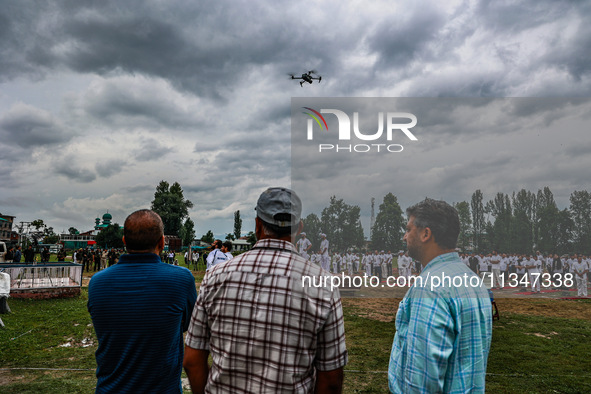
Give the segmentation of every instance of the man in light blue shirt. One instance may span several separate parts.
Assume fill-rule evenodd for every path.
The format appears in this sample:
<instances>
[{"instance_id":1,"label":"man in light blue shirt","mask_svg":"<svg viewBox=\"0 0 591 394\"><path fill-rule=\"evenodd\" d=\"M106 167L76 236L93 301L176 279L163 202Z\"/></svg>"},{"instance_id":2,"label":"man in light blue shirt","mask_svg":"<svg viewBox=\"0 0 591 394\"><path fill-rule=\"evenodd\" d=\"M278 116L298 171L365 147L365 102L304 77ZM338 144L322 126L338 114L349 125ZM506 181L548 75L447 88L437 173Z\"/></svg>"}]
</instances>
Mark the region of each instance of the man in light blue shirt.
<instances>
[{"instance_id":1,"label":"man in light blue shirt","mask_svg":"<svg viewBox=\"0 0 591 394\"><path fill-rule=\"evenodd\" d=\"M490 298L479 277L462 262L455 250L459 229L458 212L446 202L427 199L407 209L408 221L404 237L410 257L419 261L423 267L421 274L400 303L396 318L396 333L394 338L389 367L389 388L394 393L484 393L486 369L492 334L492 311Z\"/></svg>"}]
</instances>

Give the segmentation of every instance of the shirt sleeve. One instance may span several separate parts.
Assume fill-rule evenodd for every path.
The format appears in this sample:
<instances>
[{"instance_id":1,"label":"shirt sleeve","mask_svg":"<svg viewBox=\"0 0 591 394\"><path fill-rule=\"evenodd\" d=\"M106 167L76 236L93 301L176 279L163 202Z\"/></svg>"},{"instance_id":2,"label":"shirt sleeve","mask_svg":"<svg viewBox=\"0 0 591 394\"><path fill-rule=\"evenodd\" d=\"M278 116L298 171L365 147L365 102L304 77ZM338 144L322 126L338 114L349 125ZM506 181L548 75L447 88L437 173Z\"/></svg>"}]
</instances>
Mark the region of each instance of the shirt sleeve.
<instances>
[{"instance_id":1,"label":"shirt sleeve","mask_svg":"<svg viewBox=\"0 0 591 394\"><path fill-rule=\"evenodd\" d=\"M205 350L209 350L210 334L207 322L208 318L207 312L205 308L205 295L207 291L207 274L203 280L193 310L185 341L186 345L194 349Z\"/></svg>"},{"instance_id":2,"label":"shirt sleeve","mask_svg":"<svg viewBox=\"0 0 591 394\"><path fill-rule=\"evenodd\" d=\"M446 299L424 294L410 299L407 311L409 320L407 329L404 337L398 339L403 343L398 343L397 349L399 353L395 354L394 347L392 352L389 371L390 379L390 389L394 392L423 392L427 393L440 392L445 392L445 383L455 339L453 315Z\"/></svg>"},{"instance_id":3,"label":"shirt sleeve","mask_svg":"<svg viewBox=\"0 0 591 394\"><path fill-rule=\"evenodd\" d=\"M195 280L192 274L189 271L189 276L187 281L188 283L188 290L187 288L188 293L185 311L184 312L182 322L183 328L183 332L187 331L191 318L197 298L197 294L195 284Z\"/></svg>"},{"instance_id":4,"label":"shirt sleeve","mask_svg":"<svg viewBox=\"0 0 591 394\"><path fill-rule=\"evenodd\" d=\"M318 371L331 371L342 367L347 364L348 359L345 341L344 322L341 301L338 293L333 293L331 300L330 307L327 319L321 331L318 336L315 365Z\"/></svg>"}]
</instances>

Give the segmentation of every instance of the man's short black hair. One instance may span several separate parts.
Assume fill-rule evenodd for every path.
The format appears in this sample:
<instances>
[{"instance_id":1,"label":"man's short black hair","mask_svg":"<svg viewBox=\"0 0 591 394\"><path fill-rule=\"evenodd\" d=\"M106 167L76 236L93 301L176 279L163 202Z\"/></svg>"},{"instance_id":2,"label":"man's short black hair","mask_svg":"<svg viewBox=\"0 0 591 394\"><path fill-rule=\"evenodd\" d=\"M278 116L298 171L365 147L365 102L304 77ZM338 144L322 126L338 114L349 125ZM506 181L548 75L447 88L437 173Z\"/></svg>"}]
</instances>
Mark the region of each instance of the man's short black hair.
<instances>
[{"instance_id":1,"label":"man's short black hair","mask_svg":"<svg viewBox=\"0 0 591 394\"><path fill-rule=\"evenodd\" d=\"M127 217L124 224L124 231L125 243L128 251L139 251L155 249L164 233L164 228L162 220L156 212L148 209L143 209L134 212Z\"/></svg>"},{"instance_id":2,"label":"man's short black hair","mask_svg":"<svg viewBox=\"0 0 591 394\"><path fill-rule=\"evenodd\" d=\"M224 241L222 245L226 247L229 253L232 249L233 245L231 241Z\"/></svg>"},{"instance_id":3,"label":"man's short black hair","mask_svg":"<svg viewBox=\"0 0 591 394\"><path fill-rule=\"evenodd\" d=\"M406 211L408 217L414 217L414 225L419 228L430 228L436 243L441 247L447 249L455 249L460 229L459 217L456 209L444 201L434 200L427 197L425 200L410 207Z\"/></svg>"}]
</instances>

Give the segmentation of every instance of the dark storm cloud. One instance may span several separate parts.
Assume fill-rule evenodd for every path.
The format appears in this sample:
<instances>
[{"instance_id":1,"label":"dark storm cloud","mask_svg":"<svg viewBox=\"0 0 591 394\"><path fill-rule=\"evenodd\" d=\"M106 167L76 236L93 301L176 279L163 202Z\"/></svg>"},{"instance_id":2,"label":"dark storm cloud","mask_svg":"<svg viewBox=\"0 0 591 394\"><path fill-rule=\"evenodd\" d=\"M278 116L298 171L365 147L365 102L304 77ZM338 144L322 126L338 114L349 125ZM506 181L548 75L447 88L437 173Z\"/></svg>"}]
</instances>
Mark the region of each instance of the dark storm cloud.
<instances>
[{"instance_id":1,"label":"dark storm cloud","mask_svg":"<svg viewBox=\"0 0 591 394\"><path fill-rule=\"evenodd\" d=\"M333 11L334 20L327 21L328 15L301 15L305 19L289 17L290 13L300 14L300 5L276 7L264 2L250 2L246 4L231 2L200 3L190 2L168 2L164 8L159 3L139 2L65 2L38 7L36 2L18 2L22 10L7 10L3 15L11 21L10 27L4 29L3 52L16 53L24 48L25 55L19 56L0 71L7 78L18 74L20 64L22 74L31 74L31 68L38 73L49 70L68 68L77 72L107 75L114 73L141 74L166 78L177 88L210 97L229 97L235 84L251 73L274 74L274 78L286 78L284 74L292 68L319 67L326 72L339 62L332 59L345 47L355 48L354 38L360 35L351 28L335 36L331 29L331 23L338 19L338 10ZM274 68L258 69L270 63L276 63L282 70ZM297 73L305 71L291 70Z\"/></svg>"},{"instance_id":2,"label":"dark storm cloud","mask_svg":"<svg viewBox=\"0 0 591 394\"><path fill-rule=\"evenodd\" d=\"M573 145L568 146L565 150L565 152L570 159L577 158L581 156L590 156L591 154L591 142L580 142L579 144Z\"/></svg>"},{"instance_id":3,"label":"dark storm cloud","mask_svg":"<svg viewBox=\"0 0 591 394\"><path fill-rule=\"evenodd\" d=\"M146 138L141 141L139 148L133 151L134 158L141 162L157 160L161 160L167 154L175 151L175 149L171 147L165 145L154 139L150 138Z\"/></svg>"},{"instance_id":4,"label":"dark storm cloud","mask_svg":"<svg viewBox=\"0 0 591 394\"><path fill-rule=\"evenodd\" d=\"M95 167L96 171L99 176L107 178L119 173L123 170L123 167L128 163L123 160L109 160L96 164Z\"/></svg>"},{"instance_id":5,"label":"dark storm cloud","mask_svg":"<svg viewBox=\"0 0 591 394\"><path fill-rule=\"evenodd\" d=\"M205 126L204 122L198 119L188 111L181 108L171 101L170 97L166 97L164 91L155 91L152 85L127 84L122 86L121 83L109 81L91 94L86 95L84 105L86 112L100 121L119 126L130 126L137 127L141 125L152 128L168 127L177 130L191 130Z\"/></svg>"},{"instance_id":6,"label":"dark storm cloud","mask_svg":"<svg viewBox=\"0 0 591 394\"><path fill-rule=\"evenodd\" d=\"M15 145L29 149L39 146L44 146L61 143L67 141L71 138L71 134L65 131L63 126L48 112L26 105L20 104L13 107L0 117L0 135L6 144Z\"/></svg>"},{"instance_id":7,"label":"dark storm cloud","mask_svg":"<svg viewBox=\"0 0 591 394\"><path fill-rule=\"evenodd\" d=\"M425 49L428 44L433 42L439 29L444 25L444 15L431 9L417 6L415 10L408 11L407 7L402 7L401 13L395 20L391 19L383 20L377 28L374 34L368 38L369 46L371 50L379 55L379 62L380 68L404 68L411 62L415 61Z\"/></svg>"},{"instance_id":8,"label":"dark storm cloud","mask_svg":"<svg viewBox=\"0 0 591 394\"><path fill-rule=\"evenodd\" d=\"M88 169L79 167L73 160L64 159L62 162L57 163L54 167L56 173L63 176L67 179L73 181L81 183L88 183L94 181L96 178L96 174L89 170Z\"/></svg>"}]
</instances>

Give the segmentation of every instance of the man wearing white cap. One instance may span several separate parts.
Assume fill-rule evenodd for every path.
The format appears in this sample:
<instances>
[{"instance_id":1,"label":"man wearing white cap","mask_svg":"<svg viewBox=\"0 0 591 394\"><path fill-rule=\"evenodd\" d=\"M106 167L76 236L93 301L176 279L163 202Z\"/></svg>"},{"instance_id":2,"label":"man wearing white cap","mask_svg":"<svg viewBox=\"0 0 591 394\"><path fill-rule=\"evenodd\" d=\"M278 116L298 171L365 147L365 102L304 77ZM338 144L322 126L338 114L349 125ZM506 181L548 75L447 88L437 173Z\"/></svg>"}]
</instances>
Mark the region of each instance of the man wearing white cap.
<instances>
[{"instance_id":1,"label":"man wearing white cap","mask_svg":"<svg viewBox=\"0 0 591 394\"><path fill-rule=\"evenodd\" d=\"M322 233L320 235L322 239L321 242L320 247L321 263L321 267L327 271L329 271L330 267L329 248L329 242L326 238L326 234Z\"/></svg>"},{"instance_id":2,"label":"man wearing white cap","mask_svg":"<svg viewBox=\"0 0 591 394\"><path fill-rule=\"evenodd\" d=\"M305 231L300 233L301 238L297 241L296 246L299 254L307 260L309 260L310 256L309 256L308 252L312 246L311 241L307 239Z\"/></svg>"},{"instance_id":3,"label":"man wearing white cap","mask_svg":"<svg viewBox=\"0 0 591 394\"><path fill-rule=\"evenodd\" d=\"M330 286L304 286L303 278L325 276L326 272L299 256L293 242L304 226L301 217L301 201L294 191L284 188L270 188L261 194L257 202L256 233L258 241L251 250L213 267L204 277L186 338L184 366L193 392L256 393L270 392L274 393L297 392L340 393L342 389L343 368L347 361L343 316L339 290ZM210 351L212 360L211 370L207 367Z\"/></svg>"}]
</instances>

